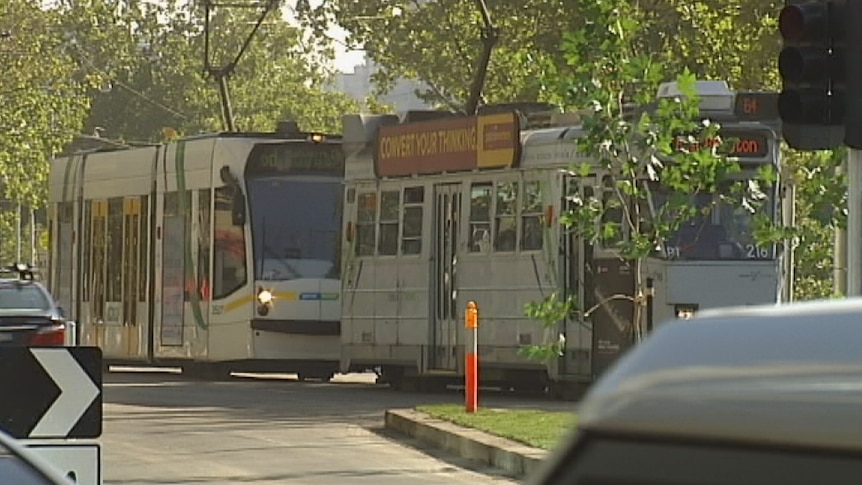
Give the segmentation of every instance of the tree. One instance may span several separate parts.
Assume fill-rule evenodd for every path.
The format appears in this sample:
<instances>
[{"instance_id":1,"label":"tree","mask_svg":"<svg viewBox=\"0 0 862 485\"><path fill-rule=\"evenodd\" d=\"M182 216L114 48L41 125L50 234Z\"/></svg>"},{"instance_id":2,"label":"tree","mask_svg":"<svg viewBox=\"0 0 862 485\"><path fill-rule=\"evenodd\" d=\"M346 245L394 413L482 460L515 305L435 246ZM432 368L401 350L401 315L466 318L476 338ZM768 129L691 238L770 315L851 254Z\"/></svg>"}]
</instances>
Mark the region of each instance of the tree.
<instances>
[{"instance_id":1,"label":"tree","mask_svg":"<svg viewBox=\"0 0 862 485\"><path fill-rule=\"evenodd\" d=\"M65 3L61 9L66 16L81 69L103 78L104 92L94 93L93 106L86 128L87 132L101 128L104 136L129 140L162 141L165 127L187 135L222 130L221 108L216 81L204 77L204 11L181 0L155 3L132 0L83 0ZM276 11L271 13L249 45L229 80L237 127L247 131L271 131L277 121L291 116L306 130L340 132L341 114L358 110L354 101L339 93L324 91L329 73L320 67L319 57L297 29L288 24ZM228 64L238 53L263 9L216 9L210 21L212 61L215 66ZM94 11L104 15L93 16Z\"/></svg>"},{"instance_id":2,"label":"tree","mask_svg":"<svg viewBox=\"0 0 862 485\"><path fill-rule=\"evenodd\" d=\"M364 48L380 69L376 79L384 93L398 77L422 81L432 87L423 96L428 102L458 105L465 101L481 47L481 19L475 0L444 0L404 2L389 0L327 0L314 7L308 2L298 2L297 15L316 31L318 39L326 41L325 32L334 23L347 31L349 45ZM772 65L778 48L774 16L778 9L776 0L765 3L755 0L649 0L645 2L630 2L630 9L639 13L640 20L633 41L673 73L680 73L685 67L701 79L715 76L741 88L774 86L777 79ZM543 80L569 68L565 53L561 48L565 33L579 31L590 19L578 3L565 0L487 0L492 19L500 33L500 41L492 57L485 91L486 101L558 101L556 92L544 85Z\"/></svg>"},{"instance_id":3,"label":"tree","mask_svg":"<svg viewBox=\"0 0 862 485\"><path fill-rule=\"evenodd\" d=\"M0 220L0 261L11 261L16 255L15 209L19 206L38 208L44 203L49 157L60 150L71 138L71 134L79 130L89 105L83 91L90 78L74 78L75 65L64 50L62 40L53 34L61 18L51 12L42 10L34 2L23 0L8 0L0 4L0 63L3 67L3 75L0 81L0 196L10 210L4 211Z\"/></svg>"},{"instance_id":4,"label":"tree","mask_svg":"<svg viewBox=\"0 0 862 485\"><path fill-rule=\"evenodd\" d=\"M397 78L417 79L431 87L418 95L426 101L456 109L463 109L481 50L482 18L474 0L451 0L400 2L389 0L330 0L313 7L307 2L298 2L297 17L316 32L316 38L328 43L325 33L331 25L337 24L347 32L349 45L363 47L380 69L374 76L381 92L389 91ZM492 21L501 31L501 38L493 53L484 91L486 102L539 99L545 97L545 88L541 83L547 66L564 64L563 54L558 48L562 40L562 33L574 30L579 22L571 2L564 0L501 0L488 3Z\"/></svg>"},{"instance_id":5,"label":"tree","mask_svg":"<svg viewBox=\"0 0 862 485\"><path fill-rule=\"evenodd\" d=\"M847 156L844 149L816 152L795 152L787 149L784 155L784 184L794 186L796 193L796 227L793 235L800 250L795 251L794 298L798 300L825 298L836 296L838 289L833 286L834 260L834 242L837 230L846 228L847 204L847 177L839 169Z\"/></svg>"},{"instance_id":6,"label":"tree","mask_svg":"<svg viewBox=\"0 0 862 485\"><path fill-rule=\"evenodd\" d=\"M700 219L705 221L719 203L712 196L703 204L692 203L699 194L720 194L719 200L748 208L753 214L765 198L757 183L731 181L729 176L741 170L739 164L708 142L718 136L719 125L700 118L694 75L686 71L677 78L683 96L675 99L660 99L654 111L631 114L625 105L643 106L652 102L663 71L661 62L641 50L638 40L643 14L624 0L585 0L580 3L581 13L591 20L580 29L568 35L563 48L570 62L569 75L556 80L562 98L568 98L570 105L590 106L590 113L582 122L586 134L577 140L577 150L592 161L571 169L573 176L585 176L598 171L609 184L595 195L572 194L568 197L574 208L561 215L560 222L590 244L615 249L621 259L631 263L635 290L633 295L612 295L596 306L618 299L632 301L634 313L629 329L631 340L637 343L644 335L646 302L645 261L657 253L668 256L666 244L682 227ZM527 306L527 314L552 327L573 309L582 322L595 308L583 308L583 303L552 295L543 301ZM544 359L560 351L559 344L544 344L526 349L527 355ZM767 232L772 227L763 227L761 232L776 239L787 237L782 231ZM765 171L756 175L763 181L772 182L775 174ZM662 194L664 203L651 204L652 194ZM677 149L681 137L689 148Z\"/></svg>"}]
</instances>

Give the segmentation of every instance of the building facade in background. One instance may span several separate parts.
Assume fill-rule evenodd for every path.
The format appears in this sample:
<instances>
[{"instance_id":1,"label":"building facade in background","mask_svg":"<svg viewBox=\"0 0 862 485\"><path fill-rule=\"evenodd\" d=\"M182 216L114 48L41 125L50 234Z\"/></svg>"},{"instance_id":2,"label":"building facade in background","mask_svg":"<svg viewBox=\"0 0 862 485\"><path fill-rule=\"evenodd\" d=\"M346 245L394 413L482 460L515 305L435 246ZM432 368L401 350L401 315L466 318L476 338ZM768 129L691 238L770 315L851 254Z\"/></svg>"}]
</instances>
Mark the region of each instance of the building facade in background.
<instances>
[{"instance_id":1,"label":"building facade in background","mask_svg":"<svg viewBox=\"0 0 862 485\"><path fill-rule=\"evenodd\" d=\"M367 56L364 64L356 65L352 72L337 73L330 89L346 93L361 103L374 92L374 84L371 78L378 68ZM376 97L380 103L394 106L395 113L399 113L410 110L432 109L432 106L419 99L415 93L417 89L428 89L421 83L404 79L399 79L393 89L389 93Z\"/></svg>"}]
</instances>

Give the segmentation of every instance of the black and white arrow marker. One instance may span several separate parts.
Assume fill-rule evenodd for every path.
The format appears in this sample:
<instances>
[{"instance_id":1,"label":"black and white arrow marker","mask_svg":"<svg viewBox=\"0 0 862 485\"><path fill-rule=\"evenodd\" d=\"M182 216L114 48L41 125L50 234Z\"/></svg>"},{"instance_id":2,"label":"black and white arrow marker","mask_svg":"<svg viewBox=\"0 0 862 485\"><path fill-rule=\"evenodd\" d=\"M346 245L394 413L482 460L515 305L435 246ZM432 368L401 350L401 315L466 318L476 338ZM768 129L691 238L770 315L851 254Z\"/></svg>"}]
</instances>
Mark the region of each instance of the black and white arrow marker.
<instances>
[{"instance_id":1,"label":"black and white arrow marker","mask_svg":"<svg viewBox=\"0 0 862 485\"><path fill-rule=\"evenodd\" d=\"M94 347L71 347L67 348L0 348L0 429L16 438L98 438L101 434L102 422L101 375L101 350Z\"/></svg>"},{"instance_id":2,"label":"black and white arrow marker","mask_svg":"<svg viewBox=\"0 0 862 485\"><path fill-rule=\"evenodd\" d=\"M31 352L60 389L60 395L37 423L29 435L30 438L45 438L55 436L68 436L72 429L78 422L94 400L101 392L83 369L66 349L32 348Z\"/></svg>"}]
</instances>

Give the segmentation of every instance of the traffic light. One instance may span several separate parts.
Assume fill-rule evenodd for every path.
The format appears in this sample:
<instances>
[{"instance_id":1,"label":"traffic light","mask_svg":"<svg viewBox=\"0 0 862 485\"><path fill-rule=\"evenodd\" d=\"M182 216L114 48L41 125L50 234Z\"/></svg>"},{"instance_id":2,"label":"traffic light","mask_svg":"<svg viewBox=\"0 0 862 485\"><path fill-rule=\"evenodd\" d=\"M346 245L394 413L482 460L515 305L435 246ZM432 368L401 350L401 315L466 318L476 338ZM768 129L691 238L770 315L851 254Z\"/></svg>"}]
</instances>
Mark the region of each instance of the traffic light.
<instances>
[{"instance_id":1,"label":"traffic light","mask_svg":"<svg viewBox=\"0 0 862 485\"><path fill-rule=\"evenodd\" d=\"M785 140L794 148L813 150L833 148L843 141L845 105L845 24L849 23L844 16L845 0L787 0L779 16L779 29L784 42L778 61L779 72L782 80L782 89L778 101L778 110L782 123Z\"/></svg>"},{"instance_id":2,"label":"traffic light","mask_svg":"<svg viewBox=\"0 0 862 485\"><path fill-rule=\"evenodd\" d=\"M844 6L845 30L845 46L844 51L845 59L845 130L844 143L848 146L855 149L862 149L862 4L858 0L849 2Z\"/></svg>"}]
</instances>

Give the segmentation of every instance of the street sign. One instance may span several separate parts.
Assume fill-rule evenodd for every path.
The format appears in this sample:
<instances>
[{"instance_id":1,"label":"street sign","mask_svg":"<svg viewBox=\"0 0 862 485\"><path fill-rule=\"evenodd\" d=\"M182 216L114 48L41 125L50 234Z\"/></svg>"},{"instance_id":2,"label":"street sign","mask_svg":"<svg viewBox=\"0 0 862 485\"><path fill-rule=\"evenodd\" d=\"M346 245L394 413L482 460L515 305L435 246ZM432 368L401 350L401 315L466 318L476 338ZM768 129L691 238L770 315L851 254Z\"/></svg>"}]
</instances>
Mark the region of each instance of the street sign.
<instances>
[{"instance_id":1,"label":"street sign","mask_svg":"<svg viewBox=\"0 0 862 485\"><path fill-rule=\"evenodd\" d=\"M99 444L33 444L25 443L26 447L46 460L65 476L78 485L101 485L101 450Z\"/></svg>"},{"instance_id":2,"label":"street sign","mask_svg":"<svg viewBox=\"0 0 862 485\"><path fill-rule=\"evenodd\" d=\"M98 438L102 431L102 397L101 350L95 347L10 347L0 349L0 429L17 439L34 438Z\"/></svg>"}]
</instances>

